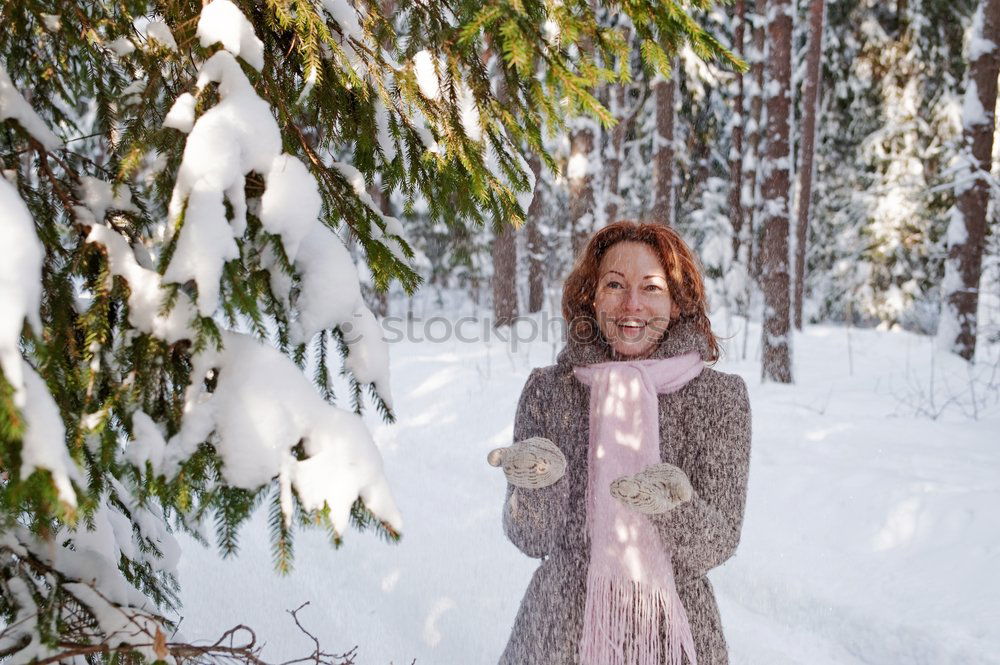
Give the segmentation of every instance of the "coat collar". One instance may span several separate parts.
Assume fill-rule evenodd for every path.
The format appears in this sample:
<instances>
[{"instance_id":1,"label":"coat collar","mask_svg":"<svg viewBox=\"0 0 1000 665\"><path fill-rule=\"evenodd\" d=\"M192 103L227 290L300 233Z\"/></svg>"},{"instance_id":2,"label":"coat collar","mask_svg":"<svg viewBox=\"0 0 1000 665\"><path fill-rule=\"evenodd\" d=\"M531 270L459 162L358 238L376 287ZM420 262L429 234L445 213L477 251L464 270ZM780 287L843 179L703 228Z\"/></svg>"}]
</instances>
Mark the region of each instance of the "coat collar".
<instances>
[{"instance_id":1,"label":"coat collar","mask_svg":"<svg viewBox=\"0 0 1000 665\"><path fill-rule=\"evenodd\" d=\"M648 359L668 358L697 350L703 360L707 360L709 353L707 341L692 320L680 319L668 328L656 349ZM611 349L602 336L593 341L584 341L574 340L571 335L557 357L557 364L564 367L582 366L612 361Z\"/></svg>"}]
</instances>

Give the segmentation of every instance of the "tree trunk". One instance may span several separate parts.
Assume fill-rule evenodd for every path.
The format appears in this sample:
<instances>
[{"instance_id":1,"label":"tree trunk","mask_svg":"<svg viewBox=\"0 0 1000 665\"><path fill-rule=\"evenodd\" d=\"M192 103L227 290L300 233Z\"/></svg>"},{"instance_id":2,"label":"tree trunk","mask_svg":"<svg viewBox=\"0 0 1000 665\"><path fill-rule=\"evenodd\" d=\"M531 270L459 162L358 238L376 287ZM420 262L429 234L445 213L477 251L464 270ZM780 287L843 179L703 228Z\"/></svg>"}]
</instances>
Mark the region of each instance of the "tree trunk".
<instances>
[{"instance_id":1,"label":"tree trunk","mask_svg":"<svg viewBox=\"0 0 1000 665\"><path fill-rule=\"evenodd\" d=\"M791 47L793 7L790 0L775 0L769 8L770 20L767 27L767 35L770 49L767 61L767 80L764 93L767 106L767 130L768 142L766 162L761 165L764 179L762 186L764 235L763 242L762 286L765 304L763 322L762 346L763 352L762 375L764 379L785 383L792 383L790 342L789 243L790 145Z\"/></svg>"},{"instance_id":2,"label":"tree trunk","mask_svg":"<svg viewBox=\"0 0 1000 665\"><path fill-rule=\"evenodd\" d=\"M729 157L730 177L730 185L728 201L732 231L733 260L738 260L741 244L741 235L743 234L744 214L742 203L742 174L744 119L744 76L739 74L737 80L737 93L734 101L735 117L731 135L731 145ZM745 6L745 0L737 0L734 13L734 52L744 56Z\"/></svg>"},{"instance_id":3,"label":"tree trunk","mask_svg":"<svg viewBox=\"0 0 1000 665\"><path fill-rule=\"evenodd\" d=\"M653 152L654 196L652 210L652 218L655 222L673 226L675 202L674 189L674 112L675 82L673 76L668 80L658 80L654 85L656 100L656 125L654 137Z\"/></svg>"},{"instance_id":4,"label":"tree trunk","mask_svg":"<svg viewBox=\"0 0 1000 665\"><path fill-rule=\"evenodd\" d=\"M511 324L518 314L516 280L517 249L515 229L511 226L504 226L501 233L496 234L491 244L491 252L493 267L492 289L493 299L494 327L498 327Z\"/></svg>"},{"instance_id":5,"label":"tree trunk","mask_svg":"<svg viewBox=\"0 0 1000 665\"><path fill-rule=\"evenodd\" d=\"M754 8L752 33L750 79L751 83L749 120L746 131L748 144L746 165L744 169L744 187L743 208L746 219L744 242L746 249L746 264L750 282L760 280L760 254L757 233L760 224L757 185L758 166L761 158L763 103L765 33L764 18L767 4L766 0L756 0Z\"/></svg>"},{"instance_id":6,"label":"tree trunk","mask_svg":"<svg viewBox=\"0 0 1000 665\"><path fill-rule=\"evenodd\" d=\"M540 187L536 184L535 192L527 212L526 231L526 249L528 256L528 313L535 313L542 309L544 302L544 263L545 251L544 240L540 231L539 226L543 203ZM542 166L540 158L534 154L529 154L527 161L534 174L536 183L540 183Z\"/></svg>"},{"instance_id":7,"label":"tree trunk","mask_svg":"<svg viewBox=\"0 0 1000 665\"><path fill-rule=\"evenodd\" d=\"M613 102L611 109L619 121L612 130L606 158L606 185L605 218L608 223L612 223L617 220L619 205L619 186L620 174L623 158L623 149L624 138L628 130L626 108L626 86L622 84L613 84L611 90Z\"/></svg>"},{"instance_id":8,"label":"tree trunk","mask_svg":"<svg viewBox=\"0 0 1000 665\"><path fill-rule=\"evenodd\" d=\"M794 322L796 329L802 330L802 317L805 271L805 261L814 167L817 101L820 84L823 32L824 0L810 0L809 17L810 31L805 85L802 99L803 111L800 151L801 161L798 175L799 179L796 236L796 249L794 299Z\"/></svg>"},{"instance_id":9,"label":"tree trunk","mask_svg":"<svg viewBox=\"0 0 1000 665\"><path fill-rule=\"evenodd\" d=\"M570 157L568 166L569 196L569 215L573 256L578 255L593 229L594 188L593 183L594 174L598 166L595 162L595 124L591 119L580 117L571 122L577 128L572 131L570 139Z\"/></svg>"},{"instance_id":10,"label":"tree trunk","mask_svg":"<svg viewBox=\"0 0 1000 665\"><path fill-rule=\"evenodd\" d=\"M511 324L518 315L517 280L517 254L516 229L510 224L505 224L498 232L494 229L494 237L491 243L491 256L493 267L492 283L494 328ZM497 89L497 99L501 105L506 105L508 96L504 78L496 73ZM502 58L496 58L496 67L500 68L504 66ZM489 58L491 53L489 49L484 57Z\"/></svg>"},{"instance_id":11,"label":"tree trunk","mask_svg":"<svg viewBox=\"0 0 1000 665\"><path fill-rule=\"evenodd\" d=\"M948 249L942 293L944 300L938 338L960 357L970 361L974 358L977 339L977 316L979 289L987 223L986 217L989 200L988 176L991 170L998 72L1000 63L1000 0L981 0L974 23L970 49L963 118L963 150L967 168L958 173L956 184L957 201L948 230ZM992 42L992 48L984 48Z\"/></svg>"}]
</instances>

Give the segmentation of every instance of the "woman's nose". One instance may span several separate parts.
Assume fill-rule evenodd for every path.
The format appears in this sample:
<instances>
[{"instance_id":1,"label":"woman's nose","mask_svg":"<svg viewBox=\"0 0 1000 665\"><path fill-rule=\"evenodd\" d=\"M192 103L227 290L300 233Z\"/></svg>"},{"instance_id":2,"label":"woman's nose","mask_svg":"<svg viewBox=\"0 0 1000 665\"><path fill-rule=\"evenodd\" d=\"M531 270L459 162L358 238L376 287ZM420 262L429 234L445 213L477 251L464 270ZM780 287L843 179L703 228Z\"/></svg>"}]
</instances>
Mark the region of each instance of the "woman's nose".
<instances>
[{"instance_id":1,"label":"woman's nose","mask_svg":"<svg viewBox=\"0 0 1000 665\"><path fill-rule=\"evenodd\" d=\"M627 311L635 311L641 308L641 303L638 291L634 289L627 289L625 297L624 306Z\"/></svg>"}]
</instances>

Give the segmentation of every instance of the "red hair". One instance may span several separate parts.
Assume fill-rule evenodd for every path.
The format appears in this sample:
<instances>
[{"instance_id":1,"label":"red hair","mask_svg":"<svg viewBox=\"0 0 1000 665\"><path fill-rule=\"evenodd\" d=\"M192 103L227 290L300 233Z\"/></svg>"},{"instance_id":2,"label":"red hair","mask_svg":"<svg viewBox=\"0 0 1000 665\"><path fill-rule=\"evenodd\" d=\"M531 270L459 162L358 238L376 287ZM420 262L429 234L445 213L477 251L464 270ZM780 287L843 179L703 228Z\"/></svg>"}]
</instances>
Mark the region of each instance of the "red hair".
<instances>
[{"instance_id":1,"label":"red hair","mask_svg":"<svg viewBox=\"0 0 1000 665\"><path fill-rule=\"evenodd\" d=\"M609 249L617 243L625 241L639 242L650 246L658 257L665 271L671 298L680 311L678 318L694 322L697 329L704 335L709 351L709 362L719 358L718 341L711 329L702 274L696 256L676 231L668 226L656 223L641 223L629 220L620 220L595 232L579 256L564 284L562 300L562 312L570 333L577 339L600 339L593 302L595 297L601 261Z\"/></svg>"}]
</instances>

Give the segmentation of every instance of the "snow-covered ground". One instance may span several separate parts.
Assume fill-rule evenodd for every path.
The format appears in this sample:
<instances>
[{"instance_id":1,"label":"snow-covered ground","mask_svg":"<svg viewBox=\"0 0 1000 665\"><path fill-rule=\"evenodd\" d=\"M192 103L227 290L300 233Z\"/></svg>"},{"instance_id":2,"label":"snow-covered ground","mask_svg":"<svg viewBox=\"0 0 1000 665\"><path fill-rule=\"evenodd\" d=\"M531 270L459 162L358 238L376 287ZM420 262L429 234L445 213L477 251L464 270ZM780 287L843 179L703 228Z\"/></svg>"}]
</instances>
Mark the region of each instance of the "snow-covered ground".
<instances>
[{"instance_id":1,"label":"snow-covered ground","mask_svg":"<svg viewBox=\"0 0 1000 665\"><path fill-rule=\"evenodd\" d=\"M796 384L788 386L761 383L756 355L759 330L752 324L746 361L741 359L741 319L733 319L728 352L718 369L743 375L750 387L754 432L749 494L741 544L735 557L711 573L734 665L827 664L1000 664L1000 463L999 348L988 349L973 379L938 355L934 364L930 340L907 333L810 326L794 340ZM358 664L477 665L495 663L506 642L520 599L537 562L520 554L502 535L500 513L505 483L502 473L486 464L487 451L510 442L516 400L530 368L553 363L560 344L556 336L512 346L498 339L463 342L453 336L445 341L400 341L390 344L393 395L399 422L387 426L367 414L404 522L404 537L397 546L350 530L340 551L333 551L321 532L297 533L294 572L285 578L273 572L264 507L242 531L240 556L226 561L184 536L179 572L184 604L181 632L188 638L214 639L239 622L250 625L267 644L263 656L274 662L309 653L313 647L285 611L311 602L298 616L328 651L342 652L358 644ZM442 320L423 335L445 336ZM466 322L465 340L483 325Z\"/></svg>"}]
</instances>

